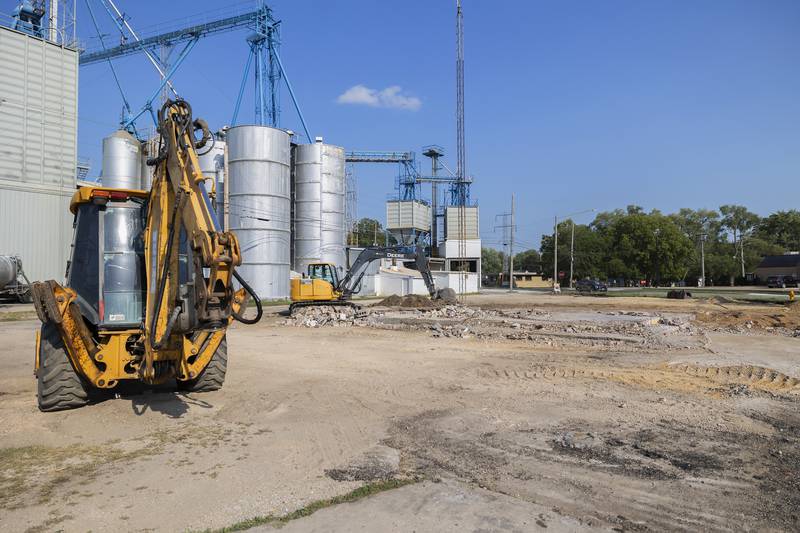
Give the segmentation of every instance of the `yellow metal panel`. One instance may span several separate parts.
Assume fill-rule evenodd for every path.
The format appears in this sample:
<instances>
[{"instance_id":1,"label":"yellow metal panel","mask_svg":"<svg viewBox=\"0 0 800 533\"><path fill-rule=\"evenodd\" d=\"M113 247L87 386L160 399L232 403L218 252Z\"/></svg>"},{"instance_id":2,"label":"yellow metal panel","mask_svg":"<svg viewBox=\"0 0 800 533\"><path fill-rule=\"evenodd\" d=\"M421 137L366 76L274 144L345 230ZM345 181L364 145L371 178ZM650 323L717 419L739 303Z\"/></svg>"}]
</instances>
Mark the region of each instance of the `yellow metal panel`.
<instances>
[{"instance_id":1,"label":"yellow metal panel","mask_svg":"<svg viewBox=\"0 0 800 533\"><path fill-rule=\"evenodd\" d=\"M295 302L308 301L330 301L336 298L333 287L329 282L320 279L298 278L293 278L290 283L291 291L291 300Z\"/></svg>"}]
</instances>

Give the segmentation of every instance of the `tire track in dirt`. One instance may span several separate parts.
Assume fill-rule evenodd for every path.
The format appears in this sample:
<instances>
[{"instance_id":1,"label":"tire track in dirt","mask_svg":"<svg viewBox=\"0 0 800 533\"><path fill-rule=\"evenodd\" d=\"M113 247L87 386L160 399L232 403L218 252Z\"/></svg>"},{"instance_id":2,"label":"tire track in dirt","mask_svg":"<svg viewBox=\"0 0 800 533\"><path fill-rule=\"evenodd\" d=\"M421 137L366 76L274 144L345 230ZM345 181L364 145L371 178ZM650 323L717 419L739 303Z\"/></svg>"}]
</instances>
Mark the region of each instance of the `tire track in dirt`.
<instances>
[{"instance_id":1,"label":"tire track in dirt","mask_svg":"<svg viewBox=\"0 0 800 533\"><path fill-rule=\"evenodd\" d=\"M597 368L577 366L534 365L529 367L481 368L477 370L478 377L491 380L522 380L533 381L543 379L575 379L606 380L658 389L676 389L684 391L698 389L719 394L718 386L730 386L743 385L748 388L780 395L791 395L800 394L800 379L769 368L754 365L708 366L686 364L672 365L664 364L656 367L610 368Z\"/></svg>"}]
</instances>

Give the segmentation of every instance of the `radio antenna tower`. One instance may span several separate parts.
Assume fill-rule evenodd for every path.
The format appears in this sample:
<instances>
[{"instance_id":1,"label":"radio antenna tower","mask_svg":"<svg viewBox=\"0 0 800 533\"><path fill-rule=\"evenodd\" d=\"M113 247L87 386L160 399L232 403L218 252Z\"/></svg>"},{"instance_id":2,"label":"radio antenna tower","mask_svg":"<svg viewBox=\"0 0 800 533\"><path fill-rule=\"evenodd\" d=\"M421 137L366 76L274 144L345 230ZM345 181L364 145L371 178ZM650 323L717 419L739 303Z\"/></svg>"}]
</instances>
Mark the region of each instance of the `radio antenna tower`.
<instances>
[{"instance_id":1,"label":"radio antenna tower","mask_svg":"<svg viewBox=\"0 0 800 533\"><path fill-rule=\"evenodd\" d=\"M461 272L459 276L459 293L463 299L466 292L467 278L466 266L467 262L463 259L466 255L466 208L467 200L466 187L465 137L464 118L464 50L463 15L461 5L461 0L457 0L456 42L457 48L456 69L457 103L456 117L457 125L457 181L455 187L459 226L458 237L459 268Z\"/></svg>"},{"instance_id":2,"label":"radio antenna tower","mask_svg":"<svg viewBox=\"0 0 800 533\"><path fill-rule=\"evenodd\" d=\"M457 46L456 73L457 95L457 108L456 112L457 128L457 177L460 183L459 189L463 189L465 185L466 170L465 165L465 144L464 121L464 53L463 42L464 38L463 29L463 15L461 5L461 0L457 0L457 24L456 28ZM462 190L459 190L458 200L458 204L462 204L466 203Z\"/></svg>"}]
</instances>

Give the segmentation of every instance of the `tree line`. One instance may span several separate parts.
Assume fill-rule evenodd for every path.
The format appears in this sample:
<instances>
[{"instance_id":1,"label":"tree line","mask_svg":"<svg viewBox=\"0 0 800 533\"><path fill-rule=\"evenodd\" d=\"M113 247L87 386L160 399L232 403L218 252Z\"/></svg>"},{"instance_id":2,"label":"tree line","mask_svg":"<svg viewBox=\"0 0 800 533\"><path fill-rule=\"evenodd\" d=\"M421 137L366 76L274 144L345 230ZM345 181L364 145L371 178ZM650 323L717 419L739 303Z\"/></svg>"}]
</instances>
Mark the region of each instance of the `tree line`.
<instances>
[{"instance_id":1,"label":"tree line","mask_svg":"<svg viewBox=\"0 0 800 533\"><path fill-rule=\"evenodd\" d=\"M705 252L705 270L707 284L725 285L746 279L765 255L778 255L792 251L800 251L800 210L779 211L763 218L740 205L723 205L718 210L681 208L677 213L664 214L657 210L646 212L639 206L632 205L624 209L598 213L591 224L574 224L574 279L594 278L604 280L646 281L653 284L663 284L680 281L694 284L701 275L701 242ZM553 234L543 236L539 250L529 250L514 256L515 270L539 272L549 279L553 276ZM558 271L568 273L570 268L570 243L573 221L568 219L558 224ZM485 248L482 254L482 269L484 274L500 273L506 264L504 254L496 250Z\"/></svg>"}]
</instances>

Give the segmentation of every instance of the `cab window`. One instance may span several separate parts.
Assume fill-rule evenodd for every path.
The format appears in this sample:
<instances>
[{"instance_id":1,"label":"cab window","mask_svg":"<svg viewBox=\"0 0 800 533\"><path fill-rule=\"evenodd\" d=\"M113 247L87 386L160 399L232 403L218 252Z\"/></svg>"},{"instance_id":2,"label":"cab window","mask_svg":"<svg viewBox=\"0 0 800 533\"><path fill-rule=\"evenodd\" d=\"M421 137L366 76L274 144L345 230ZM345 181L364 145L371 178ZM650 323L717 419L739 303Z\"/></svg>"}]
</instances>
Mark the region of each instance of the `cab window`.
<instances>
[{"instance_id":1,"label":"cab window","mask_svg":"<svg viewBox=\"0 0 800 533\"><path fill-rule=\"evenodd\" d=\"M311 279L319 279L324 280L336 286L337 281L337 277L334 269L328 264L313 264L308 266L308 274Z\"/></svg>"}]
</instances>

